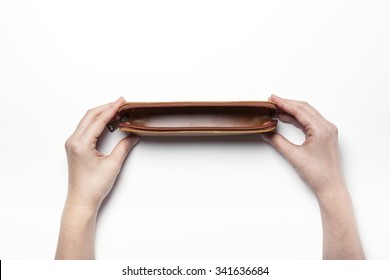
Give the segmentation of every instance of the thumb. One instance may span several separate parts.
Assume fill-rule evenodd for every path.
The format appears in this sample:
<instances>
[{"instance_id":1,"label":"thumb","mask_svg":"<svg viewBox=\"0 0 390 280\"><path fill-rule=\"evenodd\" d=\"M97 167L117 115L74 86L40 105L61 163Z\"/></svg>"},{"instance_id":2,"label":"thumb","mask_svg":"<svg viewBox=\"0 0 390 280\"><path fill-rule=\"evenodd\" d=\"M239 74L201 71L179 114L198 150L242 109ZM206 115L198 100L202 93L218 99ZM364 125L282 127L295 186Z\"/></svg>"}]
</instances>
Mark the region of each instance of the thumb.
<instances>
[{"instance_id":1,"label":"thumb","mask_svg":"<svg viewBox=\"0 0 390 280\"><path fill-rule=\"evenodd\" d=\"M272 146L289 161L292 162L293 158L293 153L295 152L296 146L285 138L285 137L278 133L270 132L272 133L265 133L261 134L262 139L268 143Z\"/></svg>"},{"instance_id":2,"label":"thumb","mask_svg":"<svg viewBox=\"0 0 390 280\"><path fill-rule=\"evenodd\" d=\"M134 135L123 138L117 145L116 145L110 156L113 160L114 161L121 165L124 161L131 149L138 143L140 139L138 136L132 136Z\"/></svg>"}]
</instances>

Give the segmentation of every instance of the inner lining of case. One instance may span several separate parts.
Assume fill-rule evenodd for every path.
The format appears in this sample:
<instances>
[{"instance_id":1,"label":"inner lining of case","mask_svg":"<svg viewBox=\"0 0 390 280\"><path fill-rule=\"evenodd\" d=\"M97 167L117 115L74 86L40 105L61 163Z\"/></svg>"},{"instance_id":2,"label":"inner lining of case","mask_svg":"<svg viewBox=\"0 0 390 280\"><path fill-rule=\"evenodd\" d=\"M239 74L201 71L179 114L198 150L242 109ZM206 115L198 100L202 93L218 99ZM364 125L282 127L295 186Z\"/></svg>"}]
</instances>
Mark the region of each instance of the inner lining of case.
<instances>
[{"instance_id":1,"label":"inner lining of case","mask_svg":"<svg viewBox=\"0 0 390 280\"><path fill-rule=\"evenodd\" d=\"M121 123L127 126L150 128L227 128L262 127L271 120L275 112L275 109L244 106L221 107L215 106L204 106L200 107L190 107L136 108L123 111L120 115Z\"/></svg>"}]
</instances>

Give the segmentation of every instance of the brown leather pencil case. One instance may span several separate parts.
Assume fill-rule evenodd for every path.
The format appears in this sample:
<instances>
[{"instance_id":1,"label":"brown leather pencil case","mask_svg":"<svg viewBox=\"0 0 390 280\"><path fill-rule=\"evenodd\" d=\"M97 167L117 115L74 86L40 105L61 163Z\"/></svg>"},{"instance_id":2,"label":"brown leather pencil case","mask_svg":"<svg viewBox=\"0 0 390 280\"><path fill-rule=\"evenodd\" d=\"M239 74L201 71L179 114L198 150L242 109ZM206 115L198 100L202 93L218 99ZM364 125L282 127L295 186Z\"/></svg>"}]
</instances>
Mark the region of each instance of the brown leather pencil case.
<instances>
[{"instance_id":1,"label":"brown leather pencil case","mask_svg":"<svg viewBox=\"0 0 390 280\"><path fill-rule=\"evenodd\" d=\"M182 136L189 135L205 136L214 135L230 135L245 134L269 132L275 129L278 121L274 118L276 114L277 108L274 103L266 101L236 101L214 102L207 102L130 102L123 105L119 108L117 116L107 127L112 132L118 127L122 131L141 136L160 136L165 135L174 136L178 135Z\"/></svg>"}]
</instances>

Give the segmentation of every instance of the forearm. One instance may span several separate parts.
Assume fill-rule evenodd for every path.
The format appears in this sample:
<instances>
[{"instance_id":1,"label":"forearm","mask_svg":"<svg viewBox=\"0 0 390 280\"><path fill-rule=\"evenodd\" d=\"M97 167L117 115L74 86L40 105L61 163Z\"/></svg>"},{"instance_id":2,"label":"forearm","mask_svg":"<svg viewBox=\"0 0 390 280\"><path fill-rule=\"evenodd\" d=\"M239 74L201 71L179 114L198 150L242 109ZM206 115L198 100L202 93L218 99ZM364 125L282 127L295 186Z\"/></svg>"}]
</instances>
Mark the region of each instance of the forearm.
<instances>
[{"instance_id":1,"label":"forearm","mask_svg":"<svg viewBox=\"0 0 390 280\"><path fill-rule=\"evenodd\" d=\"M95 239L95 233L97 210L85 208L77 206L71 206L66 204L64 208L61 221L61 225L56 254L55 259L94 259L95 257L94 245Z\"/></svg>"},{"instance_id":2,"label":"forearm","mask_svg":"<svg viewBox=\"0 0 390 280\"><path fill-rule=\"evenodd\" d=\"M339 191L333 192L329 194L318 197L322 221L323 233L323 259L364 259L364 254L359 236L353 209L351 198L345 186L341 186Z\"/></svg>"}]
</instances>

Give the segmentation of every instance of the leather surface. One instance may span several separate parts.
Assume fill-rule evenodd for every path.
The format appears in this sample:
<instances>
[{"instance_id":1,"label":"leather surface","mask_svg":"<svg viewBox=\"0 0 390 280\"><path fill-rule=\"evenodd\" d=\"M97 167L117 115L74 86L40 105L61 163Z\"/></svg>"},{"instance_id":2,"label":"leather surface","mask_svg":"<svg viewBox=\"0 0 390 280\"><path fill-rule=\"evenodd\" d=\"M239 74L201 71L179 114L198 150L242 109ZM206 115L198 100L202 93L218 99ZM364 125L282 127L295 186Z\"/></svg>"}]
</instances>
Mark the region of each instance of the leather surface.
<instances>
[{"instance_id":1,"label":"leather surface","mask_svg":"<svg viewBox=\"0 0 390 280\"><path fill-rule=\"evenodd\" d=\"M274 103L266 101L228 101L224 102L130 102L125 104L120 107L118 112L119 126L120 130L142 136L159 136L163 135L174 136L190 136L229 135L246 134L268 132L274 130L277 125L277 121L274 117L277 109Z\"/></svg>"}]
</instances>

